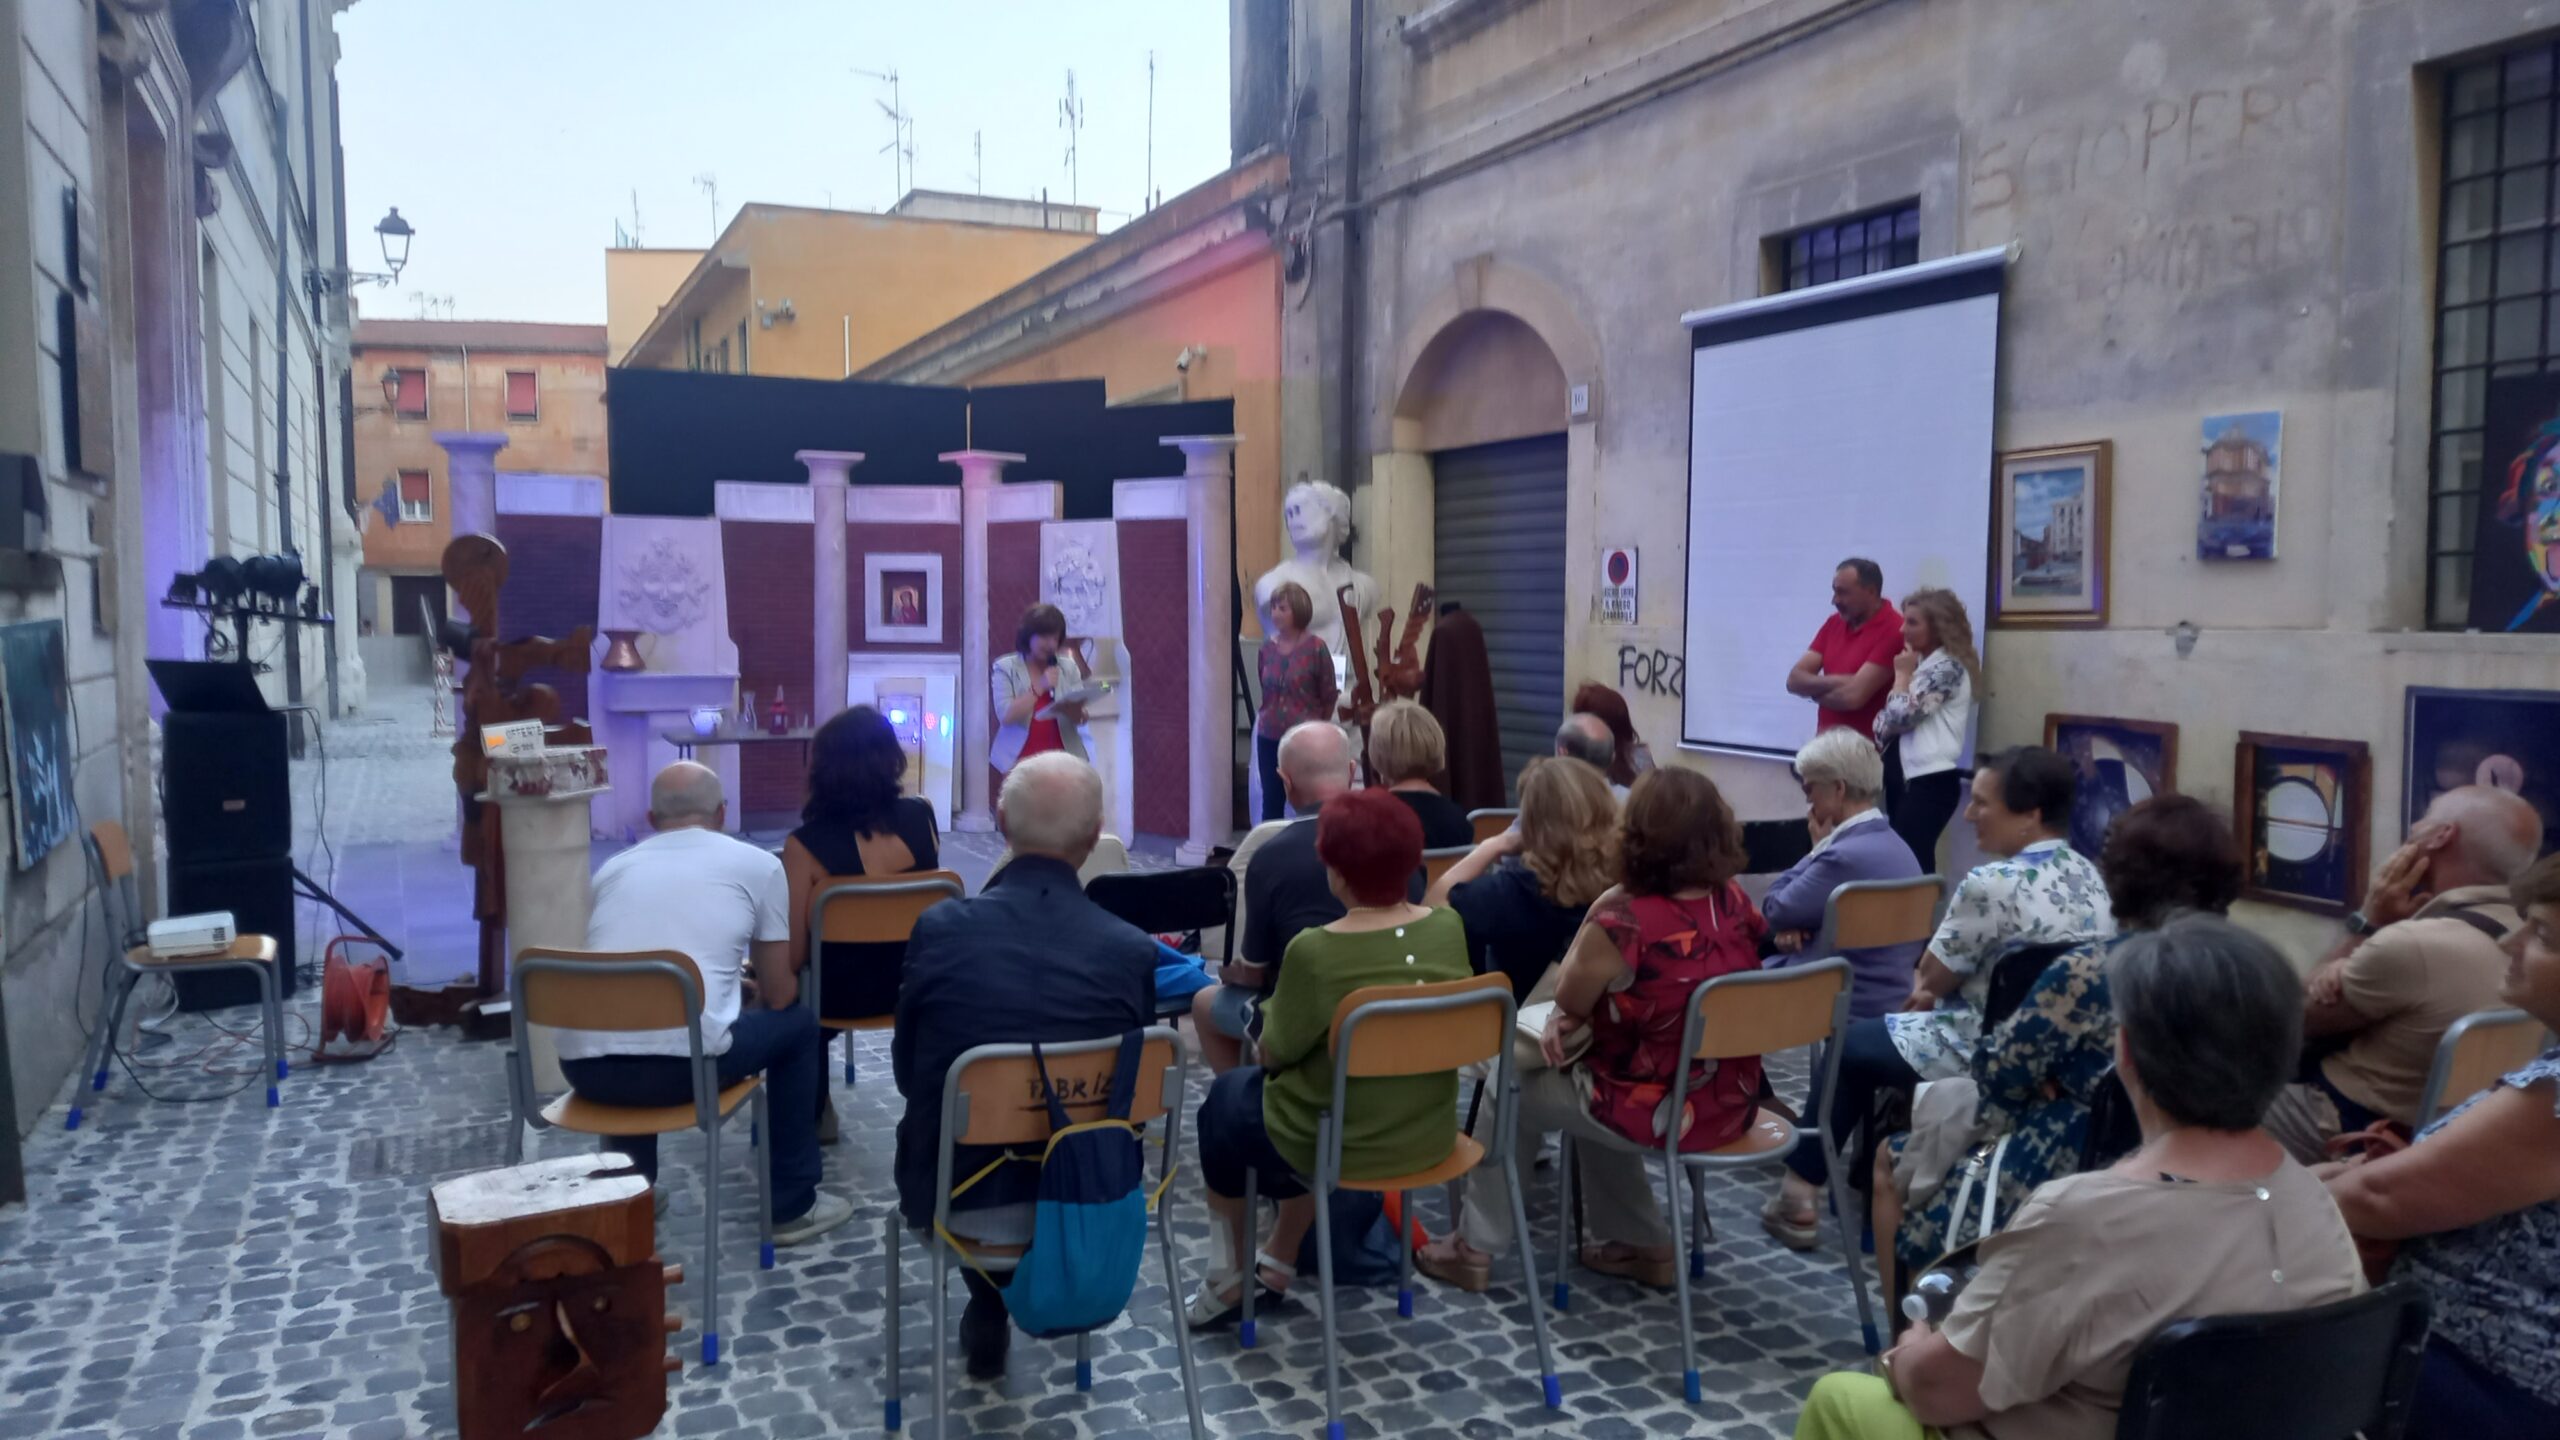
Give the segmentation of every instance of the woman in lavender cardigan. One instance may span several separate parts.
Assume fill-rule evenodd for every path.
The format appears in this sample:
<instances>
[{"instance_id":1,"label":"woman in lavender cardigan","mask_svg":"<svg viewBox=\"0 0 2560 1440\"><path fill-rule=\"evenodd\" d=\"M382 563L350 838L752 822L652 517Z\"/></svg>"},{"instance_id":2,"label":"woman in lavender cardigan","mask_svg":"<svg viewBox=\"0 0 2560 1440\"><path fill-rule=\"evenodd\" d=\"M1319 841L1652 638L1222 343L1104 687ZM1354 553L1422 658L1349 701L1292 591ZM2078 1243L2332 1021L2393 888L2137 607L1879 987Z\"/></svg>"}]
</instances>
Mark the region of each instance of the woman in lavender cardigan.
<instances>
[{"instance_id":1,"label":"woman in lavender cardigan","mask_svg":"<svg viewBox=\"0 0 2560 1440\"><path fill-rule=\"evenodd\" d=\"M1833 892L1846 883L1917 878L1924 869L1882 812L1883 762L1876 745L1852 728L1837 727L1821 732L1798 752L1794 766L1807 803L1814 847L1808 855L1782 874L1767 892L1762 905L1776 951L1766 963L1773 968L1821 956L1808 953ZM1843 951L1854 970L1851 1017L1866 1020L1898 1010L1909 997L1925 942ZM1816 1188L1790 1174L1763 1214L1773 1232L1792 1246L1812 1235L1816 1212ZM1804 1106L1808 1124L1819 1123L1810 1093Z\"/></svg>"}]
</instances>

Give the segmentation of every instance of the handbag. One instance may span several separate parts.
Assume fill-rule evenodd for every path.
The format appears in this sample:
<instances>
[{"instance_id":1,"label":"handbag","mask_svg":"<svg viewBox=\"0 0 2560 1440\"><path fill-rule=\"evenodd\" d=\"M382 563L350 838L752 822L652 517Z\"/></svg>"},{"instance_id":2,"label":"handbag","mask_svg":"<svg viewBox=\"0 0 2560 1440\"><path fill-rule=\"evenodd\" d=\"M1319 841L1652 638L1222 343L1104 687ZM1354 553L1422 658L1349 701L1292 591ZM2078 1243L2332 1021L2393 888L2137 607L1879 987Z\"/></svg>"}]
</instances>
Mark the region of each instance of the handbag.
<instances>
[{"instance_id":1,"label":"handbag","mask_svg":"<svg viewBox=\"0 0 2560 1440\"><path fill-rule=\"evenodd\" d=\"M1977 1243L1987 1239L1998 1230L1998 1185L2007 1147L2012 1136L2005 1133L1996 1143L1976 1150L1965 1162L1947 1222L1946 1236L1951 1245L1961 1244L1966 1215L1979 1181L1981 1197L1978 1220L1973 1239Z\"/></svg>"}]
</instances>

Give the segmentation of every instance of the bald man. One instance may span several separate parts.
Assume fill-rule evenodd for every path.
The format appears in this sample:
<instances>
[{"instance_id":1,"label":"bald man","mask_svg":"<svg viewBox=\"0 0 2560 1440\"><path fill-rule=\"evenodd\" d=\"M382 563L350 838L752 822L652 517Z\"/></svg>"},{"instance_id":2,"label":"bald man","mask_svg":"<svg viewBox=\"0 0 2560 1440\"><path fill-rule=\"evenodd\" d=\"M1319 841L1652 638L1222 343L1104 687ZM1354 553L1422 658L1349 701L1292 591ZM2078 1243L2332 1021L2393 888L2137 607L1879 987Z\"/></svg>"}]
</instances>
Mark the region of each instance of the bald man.
<instances>
[{"instance_id":1,"label":"bald man","mask_svg":"<svg viewBox=\"0 0 2560 1440\"><path fill-rule=\"evenodd\" d=\"M2469 785L2440 795L2375 875L2361 913L2348 918L2349 937L2311 975L2306 986L2305 1035L2317 1054L2269 1112L2264 1126L2303 1164L2326 1160L2326 1141L2385 1119L2414 1128L2426 1080L2443 1033L2464 1015L2497 1007L2508 962L2503 942L2522 924L2508 897L2509 884L2535 862L2544 828L2534 807L2509 791Z\"/></svg>"},{"instance_id":2,"label":"bald man","mask_svg":"<svg viewBox=\"0 0 2560 1440\"><path fill-rule=\"evenodd\" d=\"M1241 876L1244 918L1219 983L1193 997L1193 1016L1204 1060L1216 1074L1241 1064L1243 1042L1257 1032L1259 1004L1276 982L1279 963L1290 941L1303 929L1320 927L1344 916L1344 905L1334 894L1315 846L1318 810L1351 787L1353 754L1342 727L1322 720L1300 723L1282 736L1277 765L1291 812L1302 817L1276 832L1254 850Z\"/></svg>"},{"instance_id":3,"label":"bald man","mask_svg":"<svg viewBox=\"0 0 2560 1440\"><path fill-rule=\"evenodd\" d=\"M702 977L701 1042L723 1088L760 1074L770 1088L771 1171L777 1244L803 1244L844 1223L853 1214L850 1202L817 1189L822 1172L816 1123L825 1073L822 1033L808 1007L795 1005L798 987L788 959L790 921L786 875L777 856L724 834L725 800L717 773L690 761L670 765L653 778L650 795L651 836L605 862L594 875L587 949L606 952L674 950L692 959ZM564 1074L575 1092L599 1103L632 1106L692 1105L694 1098L689 1042L685 1031L609 1032L562 1030L558 1039ZM658 1175L656 1137L609 1138L607 1146L630 1156L654 1186ZM742 979L752 965L760 1003L746 1004Z\"/></svg>"}]
</instances>

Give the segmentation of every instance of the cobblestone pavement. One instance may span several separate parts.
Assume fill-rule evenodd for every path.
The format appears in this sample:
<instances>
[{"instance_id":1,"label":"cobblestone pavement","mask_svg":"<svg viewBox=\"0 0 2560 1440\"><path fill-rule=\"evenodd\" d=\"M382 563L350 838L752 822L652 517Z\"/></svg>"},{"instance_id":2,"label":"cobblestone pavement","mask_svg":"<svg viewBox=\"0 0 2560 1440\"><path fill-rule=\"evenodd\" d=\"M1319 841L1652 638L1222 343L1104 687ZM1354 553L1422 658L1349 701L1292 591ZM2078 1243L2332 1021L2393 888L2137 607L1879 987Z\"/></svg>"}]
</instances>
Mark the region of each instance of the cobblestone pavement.
<instances>
[{"instance_id":1,"label":"cobblestone pavement","mask_svg":"<svg viewBox=\"0 0 2560 1440\"><path fill-rule=\"evenodd\" d=\"M31 1203L0 1211L0 1440L270 1440L311 1435L376 1440L453 1434L446 1305L429 1269L424 1191L438 1177L501 1162L508 1120L499 1047L413 1030L371 1064L297 1067L271 1112L251 1071L254 1041L191 1066L116 1073L76 1133L62 1130L65 1094L26 1146ZM1392 1289L1343 1294L1342 1370L1349 1435L1428 1440L1522 1435L1784 1436L1814 1375L1864 1360L1836 1250L1798 1256L1765 1239L1756 1220L1762 1181L1711 1185L1714 1234L1697 1298L1706 1400L1682 1404L1678 1328L1671 1296L1577 1272L1571 1310L1549 1315L1567 1402L1561 1415L1541 1406L1517 1279L1473 1297L1423 1282L1415 1319L1397 1320ZM859 1088L830 1068L845 1139L827 1152L827 1185L858 1205L857 1223L757 1270L753 1184L743 1145L724 1145L722 1365L700 1366L701 1142L671 1137L662 1176L672 1195L658 1246L689 1275L670 1303L685 1319L662 1435L776 1438L879 1431L882 1393L882 1235L896 1116L885 1035L865 1035ZM1096 1338L1094 1390L1074 1391L1071 1346L1020 1337L1000 1383L957 1382L953 1432L1058 1439L1185 1434L1165 1293L1152 1250L1129 1314ZM330 832L351 889L443 819L442 768L422 722L368 737L363 726L332 727ZM1225 1437L1322 1433L1317 1316L1303 1304L1265 1323L1260 1350L1240 1351L1232 1334L1201 1336L1196 1352L1211 1431ZM933 1437L922 1254L906 1249L903 1385L910 1433ZM1187 1135L1185 1164L1169 1195L1190 1281L1207 1253L1205 1214ZM1554 1246L1552 1179L1541 1170L1530 1205L1544 1263ZM205 1018L188 1016L154 1059L224 1041ZM316 995L304 989L287 1024L298 1037L316 1017ZM154 1103L136 1085L163 1092L234 1095L192 1103ZM533 1156L582 1148L571 1136L545 1134ZM214 1018L245 1034L254 1019L243 1010Z\"/></svg>"}]
</instances>

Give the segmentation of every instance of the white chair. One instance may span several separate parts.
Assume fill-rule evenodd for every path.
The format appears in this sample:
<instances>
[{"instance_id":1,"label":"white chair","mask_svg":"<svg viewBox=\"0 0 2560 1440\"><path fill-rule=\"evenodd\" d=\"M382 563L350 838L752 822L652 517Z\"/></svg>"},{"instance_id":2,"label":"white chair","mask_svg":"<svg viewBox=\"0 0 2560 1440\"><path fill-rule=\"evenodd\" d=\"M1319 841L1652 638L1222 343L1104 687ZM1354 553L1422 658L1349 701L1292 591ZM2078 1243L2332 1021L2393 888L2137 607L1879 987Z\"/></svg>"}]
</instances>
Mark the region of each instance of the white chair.
<instances>
[{"instance_id":1,"label":"white chair","mask_svg":"<svg viewBox=\"0 0 2560 1440\"><path fill-rule=\"evenodd\" d=\"M1077 872L1080 884L1089 882L1098 875L1123 873L1129 869L1129 855L1125 843L1118 837L1107 833L1101 836L1094 850Z\"/></svg>"}]
</instances>

